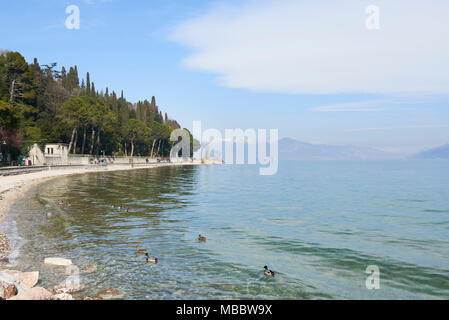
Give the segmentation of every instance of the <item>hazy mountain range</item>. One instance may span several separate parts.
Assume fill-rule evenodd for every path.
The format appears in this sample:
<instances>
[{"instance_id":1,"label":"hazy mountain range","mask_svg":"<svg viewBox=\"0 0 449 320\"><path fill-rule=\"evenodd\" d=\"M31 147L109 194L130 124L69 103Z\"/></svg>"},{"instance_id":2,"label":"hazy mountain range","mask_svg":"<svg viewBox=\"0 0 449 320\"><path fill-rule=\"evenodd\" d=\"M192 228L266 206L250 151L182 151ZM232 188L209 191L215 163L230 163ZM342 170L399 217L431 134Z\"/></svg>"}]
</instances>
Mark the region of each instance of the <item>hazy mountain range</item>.
<instances>
[{"instance_id":1,"label":"hazy mountain range","mask_svg":"<svg viewBox=\"0 0 449 320\"><path fill-rule=\"evenodd\" d=\"M397 159L401 156L372 148L351 146L338 146L322 144L314 144L303 142L289 138L284 138L279 141L279 159L282 160L376 160Z\"/></svg>"},{"instance_id":2,"label":"hazy mountain range","mask_svg":"<svg viewBox=\"0 0 449 320\"><path fill-rule=\"evenodd\" d=\"M447 144L442 146L424 151L416 154L411 157L411 158L418 159L449 159L449 144Z\"/></svg>"},{"instance_id":3,"label":"hazy mountain range","mask_svg":"<svg viewBox=\"0 0 449 320\"><path fill-rule=\"evenodd\" d=\"M406 155L383 151L376 148L352 146L351 145L343 146L323 144L314 144L300 141L290 138L283 138L278 141L278 150L279 160L388 160L411 159L449 159L449 144L411 155ZM245 159L248 159L248 148L246 145L244 149L245 155ZM234 144L234 156L237 148ZM225 148L223 143L222 149L224 152ZM217 155L218 159L221 156ZM269 151L269 144L267 148Z\"/></svg>"},{"instance_id":4,"label":"hazy mountain range","mask_svg":"<svg viewBox=\"0 0 449 320\"><path fill-rule=\"evenodd\" d=\"M321 144L314 144L303 142L289 138L284 138L279 141L279 159L282 160L388 160L409 158L414 159L449 159L449 144L443 145L443 146L421 152L408 157L367 147L347 146L340 146Z\"/></svg>"}]
</instances>

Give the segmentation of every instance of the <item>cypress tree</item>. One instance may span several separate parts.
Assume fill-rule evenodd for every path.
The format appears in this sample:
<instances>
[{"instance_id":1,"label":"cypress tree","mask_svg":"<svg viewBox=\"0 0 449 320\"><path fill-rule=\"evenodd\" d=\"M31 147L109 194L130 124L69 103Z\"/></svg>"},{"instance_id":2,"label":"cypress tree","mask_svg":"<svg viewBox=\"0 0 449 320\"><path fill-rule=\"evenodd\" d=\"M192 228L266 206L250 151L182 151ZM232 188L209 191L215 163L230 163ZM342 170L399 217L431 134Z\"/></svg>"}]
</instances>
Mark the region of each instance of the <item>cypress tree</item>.
<instances>
[{"instance_id":1,"label":"cypress tree","mask_svg":"<svg viewBox=\"0 0 449 320\"><path fill-rule=\"evenodd\" d=\"M151 105L151 111L156 112L157 112L157 110L156 101L154 96L152 96Z\"/></svg>"},{"instance_id":2,"label":"cypress tree","mask_svg":"<svg viewBox=\"0 0 449 320\"><path fill-rule=\"evenodd\" d=\"M86 77L86 94L89 95L90 95L91 89L90 77L89 72L87 72Z\"/></svg>"},{"instance_id":3,"label":"cypress tree","mask_svg":"<svg viewBox=\"0 0 449 320\"><path fill-rule=\"evenodd\" d=\"M65 89L67 89L67 75L65 67L63 66L61 70L61 76L62 84Z\"/></svg>"},{"instance_id":4,"label":"cypress tree","mask_svg":"<svg viewBox=\"0 0 449 320\"><path fill-rule=\"evenodd\" d=\"M77 67L75 64L74 68L73 83L72 82L73 88L79 88L79 79Z\"/></svg>"}]
</instances>

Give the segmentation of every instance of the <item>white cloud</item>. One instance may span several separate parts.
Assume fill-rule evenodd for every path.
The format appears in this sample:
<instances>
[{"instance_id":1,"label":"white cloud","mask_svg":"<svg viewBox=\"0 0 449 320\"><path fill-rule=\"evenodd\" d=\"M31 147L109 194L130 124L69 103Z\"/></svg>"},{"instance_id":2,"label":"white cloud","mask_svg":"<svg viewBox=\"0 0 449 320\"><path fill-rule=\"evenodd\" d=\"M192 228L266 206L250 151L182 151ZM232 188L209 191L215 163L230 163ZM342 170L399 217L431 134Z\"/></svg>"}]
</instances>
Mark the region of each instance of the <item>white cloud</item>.
<instances>
[{"instance_id":1,"label":"white cloud","mask_svg":"<svg viewBox=\"0 0 449 320\"><path fill-rule=\"evenodd\" d=\"M380 127L360 128L345 130L349 132L372 131L383 131L387 130L408 129L434 129L445 128L449 128L449 125L410 125L408 126L398 126Z\"/></svg>"},{"instance_id":2,"label":"white cloud","mask_svg":"<svg viewBox=\"0 0 449 320\"><path fill-rule=\"evenodd\" d=\"M412 94L406 95L391 95L387 98L371 100L359 101L343 103L338 103L327 105L311 107L311 110L318 112L373 112L384 111L394 106L397 111L398 106L403 110L408 110L413 109L413 105L426 104L437 102L443 99L448 99L449 97L445 95L428 95L420 94L418 95ZM407 104L407 108L403 106Z\"/></svg>"},{"instance_id":3,"label":"white cloud","mask_svg":"<svg viewBox=\"0 0 449 320\"><path fill-rule=\"evenodd\" d=\"M373 112L382 111L385 109L378 107L383 104L383 102L377 101L364 101L360 102L345 103L329 105L313 107L312 110L320 112Z\"/></svg>"},{"instance_id":4,"label":"white cloud","mask_svg":"<svg viewBox=\"0 0 449 320\"><path fill-rule=\"evenodd\" d=\"M424 1L420 0L378 0L374 1L344 0L339 1L323 0L307 1L275 0L269 1L253 1L234 6L214 6L209 12L177 26L170 38L194 50L183 62L191 68L216 74L223 86L261 91L293 93L332 93L355 92L385 93L400 92L449 92L449 78L449 0ZM367 5L376 4L380 9L380 30L368 30L365 25Z\"/></svg>"}]
</instances>

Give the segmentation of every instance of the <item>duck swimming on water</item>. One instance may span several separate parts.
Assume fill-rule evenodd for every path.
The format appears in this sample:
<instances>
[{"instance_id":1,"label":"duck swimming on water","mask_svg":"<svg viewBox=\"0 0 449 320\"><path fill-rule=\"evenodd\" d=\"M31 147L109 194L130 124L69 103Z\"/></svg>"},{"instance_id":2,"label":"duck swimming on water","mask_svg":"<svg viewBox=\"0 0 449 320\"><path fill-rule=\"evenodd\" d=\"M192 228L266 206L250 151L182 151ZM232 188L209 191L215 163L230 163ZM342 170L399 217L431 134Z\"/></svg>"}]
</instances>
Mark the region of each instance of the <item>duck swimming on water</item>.
<instances>
[{"instance_id":1,"label":"duck swimming on water","mask_svg":"<svg viewBox=\"0 0 449 320\"><path fill-rule=\"evenodd\" d=\"M269 267L265 266L264 267L264 275L271 277L274 277L275 276L275 272L267 268Z\"/></svg>"},{"instance_id":2,"label":"duck swimming on water","mask_svg":"<svg viewBox=\"0 0 449 320\"><path fill-rule=\"evenodd\" d=\"M152 263L157 264L158 262L158 258L154 257L150 257L148 253L145 253L146 258L146 262L148 263Z\"/></svg>"},{"instance_id":3,"label":"duck swimming on water","mask_svg":"<svg viewBox=\"0 0 449 320\"><path fill-rule=\"evenodd\" d=\"M200 234L199 233L198 240L198 241L205 242L206 241L206 237L205 237Z\"/></svg>"},{"instance_id":4,"label":"duck swimming on water","mask_svg":"<svg viewBox=\"0 0 449 320\"><path fill-rule=\"evenodd\" d=\"M136 246L137 250L137 252L143 254L147 254L147 250L145 249L140 249L139 246Z\"/></svg>"}]
</instances>

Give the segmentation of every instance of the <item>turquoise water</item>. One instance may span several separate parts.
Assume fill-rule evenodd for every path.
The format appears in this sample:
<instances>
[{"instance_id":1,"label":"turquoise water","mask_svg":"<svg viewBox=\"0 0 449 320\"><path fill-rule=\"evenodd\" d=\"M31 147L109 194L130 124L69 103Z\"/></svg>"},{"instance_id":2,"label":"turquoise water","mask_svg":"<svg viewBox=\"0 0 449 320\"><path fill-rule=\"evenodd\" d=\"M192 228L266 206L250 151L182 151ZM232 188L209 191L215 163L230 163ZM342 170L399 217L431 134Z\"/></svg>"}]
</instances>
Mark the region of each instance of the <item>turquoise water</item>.
<instances>
[{"instance_id":1,"label":"turquoise water","mask_svg":"<svg viewBox=\"0 0 449 320\"><path fill-rule=\"evenodd\" d=\"M257 166L191 166L90 174L59 178L43 184L30 200L16 204L6 219L3 227L12 239L15 250L12 261L26 268L41 270L41 286L51 287L65 279L64 270L43 265L43 259L48 256L61 256L71 258L80 270L93 266L97 269L90 273L81 273L81 282L88 286L83 295L94 295L102 289L113 288L121 290L125 299L414 299L449 299L449 161L379 161L351 162L347 161L297 162L281 162L278 174L273 176L259 176ZM380 270L380 290L368 290L365 285L367 265L377 265ZM146 264L142 255L136 253L136 244L160 259L158 265ZM275 278L264 277L262 269L265 264L278 273ZM200 233L208 238L204 244L196 240ZM60 199L69 202L70 206L58 204ZM117 209L119 205L130 210Z\"/></svg>"}]
</instances>

